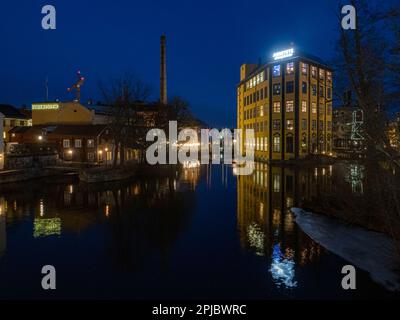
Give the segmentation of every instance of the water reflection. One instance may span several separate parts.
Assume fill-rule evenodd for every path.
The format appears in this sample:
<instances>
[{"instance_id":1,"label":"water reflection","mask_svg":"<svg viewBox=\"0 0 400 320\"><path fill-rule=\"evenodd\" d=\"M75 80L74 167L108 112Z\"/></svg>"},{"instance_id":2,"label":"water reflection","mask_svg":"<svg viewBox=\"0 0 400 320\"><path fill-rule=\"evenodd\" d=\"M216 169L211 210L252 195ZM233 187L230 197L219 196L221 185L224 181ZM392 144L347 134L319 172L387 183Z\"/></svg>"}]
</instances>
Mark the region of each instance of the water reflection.
<instances>
[{"instance_id":1,"label":"water reflection","mask_svg":"<svg viewBox=\"0 0 400 320\"><path fill-rule=\"evenodd\" d=\"M328 166L304 168L292 167L270 166L260 163L256 163L253 175L237 177L238 221L242 247L254 251L256 255L265 256L269 262L266 268L270 273L273 281L277 287L292 288L297 286L295 271L297 265L303 266L311 263L318 259L322 251L321 247L316 244L299 230L294 221L294 217L289 210L292 206L302 206L307 201L318 197L320 193L331 192L333 168Z\"/></svg>"}]
</instances>

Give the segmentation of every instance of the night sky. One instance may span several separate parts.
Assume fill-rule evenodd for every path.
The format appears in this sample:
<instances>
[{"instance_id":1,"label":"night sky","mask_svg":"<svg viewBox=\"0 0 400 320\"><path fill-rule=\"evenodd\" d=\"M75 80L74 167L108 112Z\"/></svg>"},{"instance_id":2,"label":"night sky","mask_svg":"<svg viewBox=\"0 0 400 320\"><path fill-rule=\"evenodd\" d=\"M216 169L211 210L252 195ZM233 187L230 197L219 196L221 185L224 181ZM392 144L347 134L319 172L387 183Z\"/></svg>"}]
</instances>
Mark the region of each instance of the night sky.
<instances>
[{"instance_id":1,"label":"night sky","mask_svg":"<svg viewBox=\"0 0 400 320\"><path fill-rule=\"evenodd\" d=\"M65 90L75 82L77 69L87 78L82 91L82 103L91 98L96 101L102 99L97 86L99 81L117 77L124 72L129 72L153 86L153 99L157 100L159 93L159 38L162 33L167 34L168 97L179 95L189 101L195 114L212 126L234 126L236 122L236 85L239 80L239 67L243 62L256 63L259 57L264 61L269 60L273 51L289 47L291 42L298 49L328 60L332 57L337 33L337 15L338 2L334 0L296 1L283 0L275 1L124 1L120 0L106 1L82 1L73 0L63 1L16 0L1 3L0 32L1 41L0 60L0 103L8 103L19 106L45 100L45 77L49 78L50 99L70 100L74 96ZM47 4L55 5L57 12L57 30L43 30L41 26L41 7Z\"/></svg>"}]
</instances>

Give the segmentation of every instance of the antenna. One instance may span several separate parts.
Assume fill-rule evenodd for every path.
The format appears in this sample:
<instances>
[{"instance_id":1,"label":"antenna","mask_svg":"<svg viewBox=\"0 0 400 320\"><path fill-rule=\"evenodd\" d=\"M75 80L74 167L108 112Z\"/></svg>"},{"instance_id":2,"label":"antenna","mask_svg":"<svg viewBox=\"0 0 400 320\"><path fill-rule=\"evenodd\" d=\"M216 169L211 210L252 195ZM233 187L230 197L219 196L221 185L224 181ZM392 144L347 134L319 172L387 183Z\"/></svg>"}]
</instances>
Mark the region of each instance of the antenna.
<instances>
[{"instance_id":1,"label":"antenna","mask_svg":"<svg viewBox=\"0 0 400 320\"><path fill-rule=\"evenodd\" d=\"M46 76L45 84L46 94L46 102L50 101L49 100L49 95L48 80L48 76Z\"/></svg>"}]
</instances>

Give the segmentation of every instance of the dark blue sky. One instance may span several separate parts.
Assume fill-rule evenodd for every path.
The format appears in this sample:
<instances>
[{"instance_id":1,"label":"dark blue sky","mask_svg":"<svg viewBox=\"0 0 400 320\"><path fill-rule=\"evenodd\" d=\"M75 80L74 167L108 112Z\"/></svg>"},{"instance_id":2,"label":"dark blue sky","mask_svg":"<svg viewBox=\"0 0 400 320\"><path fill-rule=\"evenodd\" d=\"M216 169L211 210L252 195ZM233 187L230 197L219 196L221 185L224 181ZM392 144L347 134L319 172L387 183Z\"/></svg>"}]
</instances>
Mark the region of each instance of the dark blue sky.
<instances>
[{"instance_id":1,"label":"dark blue sky","mask_svg":"<svg viewBox=\"0 0 400 320\"><path fill-rule=\"evenodd\" d=\"M129 1L117 0L109 1L45 0L16 0L1 4L0 24L1 47L0 52L0 103L10 103L17 106L45 100L44 82L47 74L49 79L50 98L65 100L73 98L66 90L76 79L76 70L81 70L86 79L82 94L84 103L88 98L101 99L98 88L99 79L107 80L128 71L152 85L154 89L154 100L159 96L159 36L164 32L167 36L168 96L180 95L189 101L195 114L213 126L234 126L236 114L236 85L239 80L239 66L245 62L257 62L259 57L267 61L274 50L287 48L292 41L297 48L327 60L333 55L336 36L336 22L335 11L338 7L337 0L293 1L286 0L274 1L226 1ZM55 5L57 12L57 29L48 31L41 28L41 7L47 4Z\"/></svg>"}]
</instances>

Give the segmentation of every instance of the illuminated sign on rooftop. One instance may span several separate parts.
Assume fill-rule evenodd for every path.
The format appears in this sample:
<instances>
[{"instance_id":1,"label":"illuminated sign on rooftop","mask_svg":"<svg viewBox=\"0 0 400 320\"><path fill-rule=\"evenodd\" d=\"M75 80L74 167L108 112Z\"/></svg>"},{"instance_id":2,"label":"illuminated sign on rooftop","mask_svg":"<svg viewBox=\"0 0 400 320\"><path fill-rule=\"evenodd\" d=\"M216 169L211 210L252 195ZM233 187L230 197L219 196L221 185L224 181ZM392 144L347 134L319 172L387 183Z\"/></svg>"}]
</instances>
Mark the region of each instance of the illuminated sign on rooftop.
<instances>
[{"instance_id":1,"label":"illuminated sign on rooftop","mask_svg":"<svg viewBox=\"0 0 400 320\"><path fill-rule=\"evenodd\" d=\"M44 103L40 104L40 103L38 104L32 104L32 110L58 110L59 108L59 104L57 103Z\"/></svg>"},{"instance_id":2,"label":"illuminated sign on rooftop","mask_svg":"<svg viewBox=\"0 0 400 320\"><path fill-rule=\"evenodd\" d=\"M286 50L273 53L273 59L276 60L277 60L293 56L294 52L294 48L291 48Z\"/></svg>"}]
</instances>

